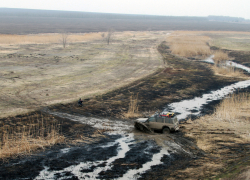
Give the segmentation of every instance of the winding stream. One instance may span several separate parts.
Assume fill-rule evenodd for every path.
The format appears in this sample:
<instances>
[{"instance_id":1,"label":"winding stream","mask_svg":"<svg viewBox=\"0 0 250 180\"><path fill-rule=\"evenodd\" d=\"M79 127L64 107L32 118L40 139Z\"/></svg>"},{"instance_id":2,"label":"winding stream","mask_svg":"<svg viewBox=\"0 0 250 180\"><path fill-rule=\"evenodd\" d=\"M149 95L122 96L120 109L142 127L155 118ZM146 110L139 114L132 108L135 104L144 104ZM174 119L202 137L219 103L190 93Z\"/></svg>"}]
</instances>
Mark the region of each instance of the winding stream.
<instances>
[{"instance_id":1,"label":"winding stream","mask_svg":"<svg viewBox=\"0 0 250 180\"><path fill-rule=\"evenodd\" d=\"M50 160L43 162L44 168L35 179L66 179L70 178L85 179L119 179L123 180L140 178L140 177L154 166L164 164L163 158L166 159L171 158L175 153L180 152L186 155L184 157L191 157L193 156L192 152L185 150L180 143L176 143L171 141L164 141L165 145L161 147L154 142L147 140L136 141L135 134L127 132L133 128L132 125L124 121L117 122L107 119L88 118L81 116L77 116L64 113L54 112L50 112L52 114L90 125L94 127L112 130L109 134L118 136L113 141L92 146L80 147L83 149L76 149L66 148L61 150L53 160L56 164L60 162L60 158L67 159L67 155L69 155L76 151L79 151L77 160L82 162L72 163L65 167L57 168L51 166L49 162ZM250 87L250 80L245 80L230 85L203 95L200 97L195 97L194 99L186 100L169 104L164 111L173 111L178 113L178 119L186 119L191 113L199 116L204 105L216 100L220 100L239 89ZM233 62L228 61L226 65L240 68L250 73L250 68ZM209 63L213 63L212 56L204 61ZM89 155L93 156L97 155L97 158L90 158ZM94 152L98 150L97 154ZM108 152L111 154L104 154Z\"/></svg>"}]
</instances>

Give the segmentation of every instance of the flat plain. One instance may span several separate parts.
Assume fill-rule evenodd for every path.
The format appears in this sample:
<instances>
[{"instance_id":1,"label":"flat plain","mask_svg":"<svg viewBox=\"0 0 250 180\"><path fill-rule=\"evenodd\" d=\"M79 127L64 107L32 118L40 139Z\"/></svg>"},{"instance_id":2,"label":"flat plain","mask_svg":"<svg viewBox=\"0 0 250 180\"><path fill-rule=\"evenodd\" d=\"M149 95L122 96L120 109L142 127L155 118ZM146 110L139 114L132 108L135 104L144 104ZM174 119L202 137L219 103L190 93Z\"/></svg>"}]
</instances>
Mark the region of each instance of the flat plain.
<instances>
[{"instance_id":1,"label":"flat plain","mask_svg":"<svg viewBox=\"0 0 250 180\"><path fill-rule=\"evenodd\" d=\"M59 103L64 103L76 100L79 98L85 98L106 92L130 83L152 73L163 64L160 55L157 51L157 46L168 34L168 32L117 32L112 35L112 39L109 45L102 36L103 33L79 34L72 34L68 36L68 43L64 49L60 40L60 34L55 34L43 35L45 34L17 36L19 35L2 35L0 42L0 75L1 93L0 97L1 101L0 105L1 117L27 112L35 109L39 107Z\"/></svg>"}]
</instances>

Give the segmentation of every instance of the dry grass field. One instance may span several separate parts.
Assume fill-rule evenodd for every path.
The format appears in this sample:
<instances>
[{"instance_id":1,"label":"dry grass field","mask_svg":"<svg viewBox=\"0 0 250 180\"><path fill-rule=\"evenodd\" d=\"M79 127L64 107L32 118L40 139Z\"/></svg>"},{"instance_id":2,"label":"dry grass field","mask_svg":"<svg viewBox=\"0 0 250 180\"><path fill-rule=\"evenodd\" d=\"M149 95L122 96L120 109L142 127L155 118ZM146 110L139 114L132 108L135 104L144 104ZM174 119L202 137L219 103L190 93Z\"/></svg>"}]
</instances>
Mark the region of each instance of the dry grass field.
<instances>
[{"instance_id":1,"label":"dry grass field","mask_svg":"<svg viewBox=\"0 0 250 180\"><path fill-rule=\"evenodd\" d=\"M211 55L210 47L208 45L209 40L210 42L210 38L206 36L199 35L181 34L177 33L176 33L171 34L167 39L167 43L168 41L170 45L170 49L172 53L180 56L187 57L202 56L206 57L210 55Z\"/></svg>"},{"instance_id":2,"label":"dry grass field","mask_svg":"<svg viewBox=\"0 0 250 180\"><path fill-rule=\"evenodd\" d=\"M231 129L236 134L242 137L246 142L250 142L250 94L248 93L244 93L237 95L233 95L225 99L217 106L214 114L210 116L206 116L201 118L197 122L203 126L209 126L213 128Z\"/></svg>"},{"instance_id":3,"label":"dry grass field","mask_svg":"<svg viewBox=\"0 0 250 180\"><path fill-rule=\"evenodd\" d=\"M210 46L214 46L218 47L222 49L235 50L246 51L250 51L250 32L229 31L175 31L174 35L177 36L194 36L196 40L198 35L198 37L205 37L208 39L206 39ZM198 38L199 41L200 38Z\"/></svg>"},{"instance_id":4,"label":"dry grass field","mask_svg":"<svg viewBox=\"0 0 250 180\"><path fill-rule=\"evenodd\" d=\"M249 161L250 121L250 99L249 93L243 93L238 95L233 95L223 100L217 107L214 114L204 116L194 121L188 120L185 127L186 136L195 139L197 146L205 152L206 156L198 160L195 164L197 166L191 166L178 172L181 174L187 174L195 179L199 177L204 177L201 179L221 179L225 180L230 179L249 179ZM236 150L241 149L240 152Z\"/></svg>"},{"instance_id":5,"label":"dry grass field","mask_svg":"<svg viewBox=\"0 0 250 180\"><path fill-rule=\"evenodd\" d=\"M1 88L0 103L0 117L12 116L30 111L40 107L58 103L63 103L75 101L79 98L86 98L109 91L134 81L154 72L163 64L157 49L158 44L167 36L168 32L115 32L112 36L111 42L108 46L105 37L105 32L103 38L103 33L77 34L68 34L68 41L64 49L61 41L62 35L58 34L17 35L1 35L0 40L0 84Z\"/></svg>"},{"instance_id":6,"label":"dry grass field","mask_svg":"<svg viewBox=\"0 0 250 180\"><path fill-rule=\"evenodd\" d=\"M248 47L250 43L250 32L240 32L224 31L226 32L220 31L175 31L168 36L166 40L169 46L171 53L185 58L205 59L207 56L214 55L215 66L210 66L216 75L219 75L233 77L239 77L246 78L242 71L234 68L225 66L225 60L235 60L224 51L220 50L211 50L209 46L215 46L220 49L235 50L246 51L250 51Z\"/></svg>"},{"instance_id":7,"label":"dry grass field","mask_svg":"<svg viewBox=\"0 0 250 180\"><path fill-rule=\"evenodd\" d=\"M223 49L233 50L250 51L250 32L245 32L225 31L176 31L170 35L167 39L167 43L168 41L170 45L170 50L175 54L186 57L196 56L197 55L201 55L205 56L210 54L214 54L214 52L211 52L208 45L217 47Z\"/></svg>"},{"instance_id":8,"label":"dry grass field","mask_svg":"<svg viewBox=\"0 0 250 180\"><path fill-rule=\"evenodd\" d=\"M65 33L54 33L50 34L40 34L20 35L14 35L4 34L0 34L0 44L3 45L10 45L33 44L45 44L56 43L60 43ZM67 36L68 43L72 43L89 41L94 40L99 40L102 38L102 34L104 33L86 33L84 34L66 34ZM4 53L3 51L0 53Z\"/></svg>"}]
</instances>

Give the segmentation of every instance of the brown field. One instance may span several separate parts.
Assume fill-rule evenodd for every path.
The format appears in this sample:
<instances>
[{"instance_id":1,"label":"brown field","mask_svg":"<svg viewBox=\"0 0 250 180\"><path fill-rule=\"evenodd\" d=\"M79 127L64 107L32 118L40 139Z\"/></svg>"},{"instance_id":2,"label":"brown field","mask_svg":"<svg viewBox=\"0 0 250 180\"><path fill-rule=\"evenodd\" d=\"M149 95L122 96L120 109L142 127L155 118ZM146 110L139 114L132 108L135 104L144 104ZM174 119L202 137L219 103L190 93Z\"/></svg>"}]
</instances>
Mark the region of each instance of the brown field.
<instances>
[{"instance_id":1,"label":"brown field","mask_svg":"<svg viewBox=\"0 0 250 180\"><path fill-rule=\"evenodd\" d=\"M250 24L210 21L205 17L189 17L159 16L131 15L96 13L77 12L75 13L63 11L49 11L23 10L24 12L3 13L8 9L1 8L0 18L1 28L0 33L7 34L26 34L49 33L67 32L74 33L84 33L106 31L111 27L118 31L169 31L173 30L202 31L249 31Z\"/></svg>"},{"instance_id":2,"label":"brown field","mask_svg":"<svg viewBox=\"0 0 250 180\"><path fill-rule=\"evenodd\" d=\"M166 40L172 53L181 57L198 59L204 59L210 55L214 55L215 66L211 66L212 70L218 75L228 76L233 77L239 77L246 78L242 71L234 68L229 67L225 67L225 60L234 60L234 58L230 57L226 51L228 51L233 50L250 51L250 48L248 48L250 41L250 34L249 32L219 31L174 31ZM210 47L215 46L220 49L227 49L225 51L219 50L211 50ZM236 40L241 41L240 45ZM223 44L227 43L227 46L223 46Z\"/></svg>"},{"instance_id":3,"label":"brown field","mask_svg":"<svg viewBox=\"0 0 250 180\"><path fill-rule=\"evenodd\" d=\"M160 56L157 50L157 45L166 37L168 32L115 32L112 37L110 46L107 44L101 33L79 34L69 34L68 38L68 42L65 49L60 41L61 35L57 34L19 35L1 35L0 46L0 82L1 86L0 105L1 117L11 116L30 111L45 106L58 103L63 103L75 101L79 98L85 98L106 92L134 81L154 72L163 64Z\"/></svg>"},{"instance_id":4,"label":"brown field","mask_svg":"<svg viewBox=\"0 0 250 180\"><path fill-rule=\"evenodd\" d=\"M246 51L250 51L250 32L230 31L176 31L175 34L181 36L207 36L210 38L209 45L218 47L222 49L235 50Z\"/></svg>"},{"instance_id":5,"label":"brown field","mask_svg":"<svg viewBox=\"0 0 250 180\"><path fill-rule=\"evenodd\" d=\"M210 46L215 46L222 49L235 50L250 51L250 32L229 31L176 31L168 38L173 44L175 39L177 44L183 44L180 42L182 41L184 45L190 44L191 42L191 46L199 44L203 49L205 44L206 46L208 42ZM184 37L183 41L178 37ZM188 48L187 45L186 48Z\"/></svg>"},{"instance_id":6,"label":"brown field","mask_svg":"<svg viewBox=\"0 0 250 180\"><path fill-rule=\"evenodd\" d=\"M51 34L40 34L20 35L14 35L4 34L0 34L0 45L11 45L32 44L42 44L59 43L61 42L63 34L66 34L64 33L53 33ZM69 34L68 32L67 37L68 43L82 42L89 41L98 40L102 39L102 34L100 31L100 33L96 33L76 34Z\"/></svg>"}]
</instances>

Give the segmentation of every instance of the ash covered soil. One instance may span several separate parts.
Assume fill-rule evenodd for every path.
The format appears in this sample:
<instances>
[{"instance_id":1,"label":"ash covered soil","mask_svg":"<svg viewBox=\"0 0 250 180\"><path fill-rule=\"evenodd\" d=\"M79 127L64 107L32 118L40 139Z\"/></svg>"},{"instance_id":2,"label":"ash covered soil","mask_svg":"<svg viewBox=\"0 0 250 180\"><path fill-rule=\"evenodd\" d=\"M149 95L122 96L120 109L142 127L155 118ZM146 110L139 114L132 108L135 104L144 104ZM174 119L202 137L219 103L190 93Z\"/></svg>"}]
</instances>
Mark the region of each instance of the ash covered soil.
<instances>
[{"instance_id":1,"label":"ash covered soil","mask_svg":"<svg viewBox=\"0 0 250 180\"><path fill-rule=\"evenodd\" d=\"M184 60L169 53L167 44L163 42L158 48L167 66L147 77L124 87L100 96L84 99L83 107L78 107L76 103L54 105L48 109L25 115L1 119L5 124L14 125L18 122L27 123L32 116L38 117L49 116L62 124L62 133L67 139L65 144L60 144L40 150L28 156L20 156L10 159L1 160L0 179L124 179L196 179L215 178L219 174L233 171L235 167L245 164L249 164L250 143L243 143L240 137L231 130L218 128L212 129L195 124L184 122L180 124L180 131L166 135L159 133L147 134L133 129L133 120L121 120L123 113L127 111L131 95L138 95L139 105L139 112L147 115L158 110L161 111L169 103L192 98L236 82L241 79L218 76L214 75L207 64L189 60ZM212 147L208 150L198 149L195 135L210 134ZM248 63L244 58L244 53L236 52L230 52L236 54L235 62ZM211 113L215 104L207 105L203 113ZM185 136L192 133L193 136ZM223 166L217 165L223 162Z\"/></svg>"}]
</instances>

